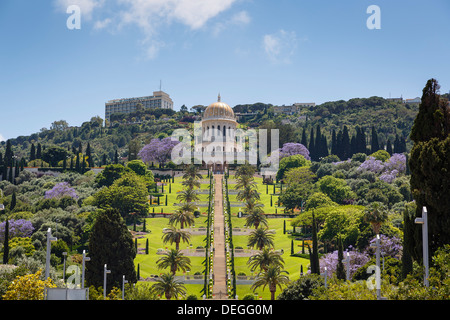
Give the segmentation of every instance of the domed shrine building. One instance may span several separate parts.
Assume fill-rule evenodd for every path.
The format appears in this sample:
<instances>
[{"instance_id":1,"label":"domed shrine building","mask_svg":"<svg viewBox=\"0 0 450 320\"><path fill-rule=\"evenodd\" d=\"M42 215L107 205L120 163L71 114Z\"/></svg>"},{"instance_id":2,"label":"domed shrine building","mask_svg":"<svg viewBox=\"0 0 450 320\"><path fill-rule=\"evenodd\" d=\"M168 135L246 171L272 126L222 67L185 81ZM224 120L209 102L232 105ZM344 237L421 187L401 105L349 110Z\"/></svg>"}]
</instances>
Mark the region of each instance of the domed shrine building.
<instances>
[{"instance_id":1,"label":"domed shrine building","mask_svg":"<svg viewBox=\"0 0 450 320\"><path fill-rule=\"evenodd\" d=\"M218 101L209 105L204 112L201 123L201 127L196 130L201 130L201 134L196 134L195 147L195 157L202 160L202 164L203 168L211 169L215 172L223 172L228 166L231 163L238 159L239 154L244 150L241 138L236 136L236 132L238 125L233 109L227 104L221 101L221 98L219 94Z\"/></svg>"}]
</instances>

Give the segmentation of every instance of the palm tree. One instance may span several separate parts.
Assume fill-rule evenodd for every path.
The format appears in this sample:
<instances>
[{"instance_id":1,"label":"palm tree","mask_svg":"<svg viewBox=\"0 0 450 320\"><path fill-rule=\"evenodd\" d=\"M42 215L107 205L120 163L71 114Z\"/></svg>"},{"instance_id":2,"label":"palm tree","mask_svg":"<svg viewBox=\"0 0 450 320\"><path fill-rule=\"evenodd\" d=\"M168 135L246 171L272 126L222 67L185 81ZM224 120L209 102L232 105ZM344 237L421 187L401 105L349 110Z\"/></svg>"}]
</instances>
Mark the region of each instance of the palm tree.
<instances>
[{"instance_id":1,"label":"palm tree","mask_svg":"<svg viewBox=\"0 0 450 320\"><path fill-rule=\"evenodd\" d=\"M173 274L167 273L169 274L163 274L160 278L156 280L156 284L152 285L152 289L156 294L165 296L168 301L174 296L176 300L180 296L184 297L186 294L186 290L183 283L176 280Z\"/></svg>"},{"instance_id":2,"label":"palm tree","mask_svg":"<svg viewBox=\"0 0 450 320\"><path fill-rule=\"evenodd\" d=\"M268 227L268 222L266 217L264 213L261 212L258 208L259 207L253 207L252 209L248 209L248 208L244 209L244 212L247 214L245 226L250 227L254 226L256 230L261 224L265 226L266 227Z\"/></svg>"},{"instance_id":3,"label":"palm tree","mask_svg":"<svg viewBox=\"0 0 450 320\"><path fill-rule=\"evenodd\" d=\"M164 229L162 238L164 243L170 242L168 243L172 244L175 243L176 245L176 250L179 250L179 245L181 241L188 243L189 243L190 237L191 236L189 232L181 230L176 229L174 226L168 226L170 227Z\"/></svg>"},{"instance_id":4,"label":"palm tree","mask_svg":"<svg viewBox=\"0 0 450 320\"><path fill-rule=\"evenodd\" d=\"M186 211L183 205L182 207L178 208L174 213L170 215L169 219L169 223L172 225L179 223L181 229L184 229L185 224L189 226L190 226L195 223L195 219L194 216L191 211L187 210Z\"/></svg>"},{"instance_id":5,"label":"palm tree","mask_svg":"<svg viewBox=\"0 0 450 320\"><path fill-rule=\"evenodd\" d=\"M247 203L253 200L259 200L260 198L260 196L256 188L255 188L250 185L248 185L238 192L236 199L239 201L244 201Z\"/></svg>"},{"instance_id":6,"label":"palm tree","mask_svg":"<svg viewBox=\"0 0 450 320\"><path fill-rule=\"evenodd\" d=\"M188 203L197 201L199 198L197 191L193 189L189 188L186 189L181 191L180 191L178 195L177 196L177 200L180 200L180 202L186 202Z\"/></svg>"},{"instance_id":7,"label":"palm tree","mask_svg":"<svg viewBox=\"0 0 450 320\"><path fill-rule=\"evenodd\" d=\"M190 177L188 178L183 180L182 183L183 186L187 187L187 189L201 188L201 182L196 179L194 179Z\"/></svg>"},{"instance_id":8,"label":"palm tree","mask_svg":"<svg viewBox=\"0 0 450 320\"><path fill-rule=\"evenodd\" d=\"M242 165L237 168L235 174L235 178L238 179L244 176L249 176L253 177L253 176L255 172L255 168L247 162L246 163Z\"/></svg>"},{"instance_id":9,"label":"palm tree","mask_svg":"<svg viewBox=\"0 0 450 320\"><path fill-rule=\"evenodd\" d=\"M248 266L250 266L250 269L253 273L258 267L262 271L266 271L271 266L277 266L282 267L284 263L284 259L282 257L280 253L274 251L267 248L264 248L262 251L250 257L247 263Z\"/></svg>"},{"instance_id":10,"label":"palm tree","mask_svg":"<svg viewBox=\"0 0 450 320\"><path fill-rule=\"evenodd\" d=\"M171 274L175 275L178 270L187 271L185 270L190 270L191 262L189 258L183 255L179 250L175 249L171 249L171 250L164 253L164 256L157 260L158 269L163 269L170 268Z\"/></svg>"},{"instance_id":11,"label":"palm tree","mask_svg":"<svg viewBox=\"0 0 450 320\"><path fill-rule=\"evenodd\" d=\"M198 172L201 170L193 164L190 164L185 170L183 176L183 180L182 184L188 188L189 189L200 188L201 185L199 180L202 179L202 175Z\"/></svg>"},{"instance_id":12,"label":"palm tree","mask_svg":"<svg viewBox=\"0 0 450 320\"><path fill-rule=\"evenodd\" d=\"M202 179L202 175L198 172L200 172L200 169L196 166L194 164L190 164L184 171L183 178L185 180L191 178L195 180Z\"/></svg>"},{"instance_id":13,"label":"palm tree","mask_svg":"<svg viewBox=\"0 0 450 320\"><path fill-rule=\"evenodd\" d=\"M388 210L386 206L382 203L380 202L373 202L367 207L364 213L364 220L372 225L372 228L375 234L378 234L381 228L381 225L387 220L388 216Z\"/></svg>"},{"instance_id":14,"label":"palm tree","mask_svg":"<svg viewBox=\"0 0 450 320\"><path fill-rule=\"evenodd\" d=\"M275 300L275 294L277 286L282 290L282 285L286 285L290 282L288 276L281 274L284 273L289 273L281 269L280 266L270 266L264 271L259 274L258 275L256 280L252 286L254 292L258 287L263 286L263 291L267 285L271 294L271 300Z\"/></svg>"},{"instance_id":15,"label":"palm tree","mask_svg":"<svg viewBox=\"0 0 450 320\"><path fill-rule=\"evenodd\" d=\"M253 230L248 237L248 246L252 247L255 246L260 250L267 246L268 247L273 247L274 245L274 235L275 231L271 230L264 229L260 227L260 228Z\"/></svg>"}]
</instances>

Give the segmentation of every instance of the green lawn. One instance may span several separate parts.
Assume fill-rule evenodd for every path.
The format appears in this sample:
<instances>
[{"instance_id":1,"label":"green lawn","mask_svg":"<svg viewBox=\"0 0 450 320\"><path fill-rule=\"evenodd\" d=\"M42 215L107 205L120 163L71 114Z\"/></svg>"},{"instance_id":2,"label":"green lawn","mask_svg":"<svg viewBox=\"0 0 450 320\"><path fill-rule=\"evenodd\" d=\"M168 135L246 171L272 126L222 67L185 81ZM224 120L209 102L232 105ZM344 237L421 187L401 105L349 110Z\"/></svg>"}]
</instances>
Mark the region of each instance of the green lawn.
<instances>
[{"instance_id":1,"label":"green lawn","mask_svg":"<svg viewBox=\"0 0 450 320\"><path fill-rule=\"evenodd\" d=\"M138 254L135 259L135 266L140 265L140 276L144 278L167 272L167 270L161 270L157 268L156 261L162 256L157 254L157 249L175 248L175 244L172 245L163 243L161 238L163 229L168 226L168 218L146 218L146 226L150 233L146 234L143 239L138 239L138 247L145 248L147 238L149 241L149 254ZM290 219L278 218L269 218L269 229L275 230L275 250L284 250L283 257L285 264L285 270L289 273L288 277L292 280L298 279L300 275L300 265L303 265L304 272L306 272L310 260L291 256L291 240L294 238L289 234L283 234L283 225L286 220L286 230L290 229ZM168 195L168 205L161 201L159 206L155 206L155 213L159 213L162 207L163 212L172 212L176 208L173 204L178 202L176 199L176 192L182 190L181 177L175 179L175 183L172 183L170 194L168 186L164 186L164 193ZM269 194L266 194L266 186L262 184L262 178L255 178L261 196L261 200L265 205L265 213L275 213L275 199L278 197L274 197L273 207L270 206L270 195L273 190L273 186L269 186ZM236 274L243 273L247 275L252 275L247 265L248 257L236 257L235 262ZM192 268L190 272L191 275L197 272L202 273L204 269L203 262L205 256L195 257L190 256ZM180 248L185 249L191 244L193 249L199 246L204 246L204 235L192 235L190 244L181 243ZM245 218L237 218L238 208L232 206L232 223L233 227L243 227L245 223ZM194 294L201 300L201 290L204 285L192 285L190 284L185 286L189 294ZM254 294L249 285L238 285L237 292L239 299L242 299L246 294ZM233 239L235 247L239 247L247 248L247 236L242 236L234 235ZM206 207L200 207L201 216L195 219L195 227L205 226L206 214ZM264 300L270 299L270 293L267 286L264 291L260 287L255 291ZM294 250L298 253L300 241L294 241ZM202 184L202 189L206 190L209 188L209 184ZM207 201L207 194L200 196L202 201ZM236 201L236 195L230 195L230 201ZM234 184L229 184L230 189L234 188ZM282 208L277 212L282 214ZM277 288L277 294L282 292ZM152 213L152 207L149 212ZM182 275L181 272L176 275Z\"/></svg>"}]
</instances>

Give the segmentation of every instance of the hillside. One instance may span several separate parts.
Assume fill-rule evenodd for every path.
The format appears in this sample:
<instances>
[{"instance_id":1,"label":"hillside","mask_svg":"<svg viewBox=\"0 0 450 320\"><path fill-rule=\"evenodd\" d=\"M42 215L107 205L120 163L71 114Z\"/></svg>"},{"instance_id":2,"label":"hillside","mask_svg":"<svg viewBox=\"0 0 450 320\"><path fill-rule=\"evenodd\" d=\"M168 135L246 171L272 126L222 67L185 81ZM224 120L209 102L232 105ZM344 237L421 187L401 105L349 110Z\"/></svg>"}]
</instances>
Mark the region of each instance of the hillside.
<instances>
[{"instance_id":1,"label":"hillside","mask_svg":"<svg viewBox=\"0 0 450 320\"><path fill-rule=\"evenodd\" d=\"M370 145L370 131L372 127L376 128L380 145L383 149L388 139L392 144L398 135L406 141L408 151L410 147L409 134L415 117L418 111L418 105L407 105L377 97L357 98L346 101L339 101L327 102L315 107L302 107L297 115L274 115L274 105L259 103L251 105L238 105L234 107L235 112L241 114L249 113L249 116L241 116L239 121L243 127L275 129L280 129L280 145L287 142L301 142L303 131L307 133L307 140L309 141L310 132L320 126L322 135L327 138L330 153L333 129L337 133L347 125L350 138L355 134L357 125L363 129L367 137L366 144ZM43 151L47 147L54 145L63 148L74 155L82 145L82 151L90 144L94 166L113 162L117 150L119 158L126 159L130 153L129 148L138 149L155 137L162 138L170 135L174 129L184 127L189 128L191 122L200 119L197 106L189 111L183 106L182 111L174 112L165 112L161 110L146 110L133 114L117 114L112 117L111 126L105 127L101 118L93 117L78 127L69 126L65 120L54 121L49 129L42 128L40 132L27 136L20 136L14 139L10 139L13 153L19 158L30 159L31 146L41 144ZM0 146L0 151L4 156L6 143L2 142Z\"/></svg>"}]
</instances>

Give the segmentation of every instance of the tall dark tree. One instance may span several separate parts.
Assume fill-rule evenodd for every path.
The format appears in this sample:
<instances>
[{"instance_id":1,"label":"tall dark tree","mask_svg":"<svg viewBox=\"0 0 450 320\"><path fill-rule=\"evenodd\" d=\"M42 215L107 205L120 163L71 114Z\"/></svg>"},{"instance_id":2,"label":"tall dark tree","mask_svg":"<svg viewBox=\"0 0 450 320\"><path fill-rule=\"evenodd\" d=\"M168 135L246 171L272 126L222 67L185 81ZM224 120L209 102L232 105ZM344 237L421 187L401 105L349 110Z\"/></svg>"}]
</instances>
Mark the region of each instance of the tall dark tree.
<instances>
[{"instance_id":1,"label":"tall dark tree","mask_svg":"<svg viewBox=\"0 0 450 320\"><path fill-rule=\"evenodd\" d=\"M418 113L411 131L411 139L416 143L428 141L433 138L437 138L441 140L446 139L450 132L450 111L448 107L448 99L441 99L439 92L440 87L436 79L429 79L423 91L422 98Z\"/></svg>"},{"instance_id":2,"label":"tall dark tree","mask_svg":"<svg viewBox=\"0 0 450 320\"><path fill-rule=\"evenodd\" d=\"M336 269L336 275L337 279L344 280L346 279L346 274L343 262L342 262L344 258L343 251L343 245L341 237L339 237L338 242L338 261Z\"/></svg>"},{"instance_id":3,"label":"tall dark tree","mask_svg":"<svg viewBox=\"0 0 450 320\"><path fill-rule=\"evenodd\" d=\"M312 212L312 252L310 252L310 254L311 274L315 273L320 275L320 268L319 261L318 248L317 227L314 212Z\"/></svg>"},{"instance_id":4,"label":"tall dark tree","mask_svg":"<svg viewBox=\"0 0 450 320\"><path fill-rule=\"evenodd\" d=\"M96 287L103 286L103 281L104 265L106 264L111 273L108 277L107 286L107 290L111 290L112 286L121 287L123 274L130 283L137 282L137 277L134 265L134 259L136 255L136 251L131 234L126 225L118 210L114 209L108 209L101 212L97 217L90 235L89 242L89 255L91 260L86 266L86 279L88 286L93 285Z\"/></svg>"},{"instance_id":5,"label":"tall dark tree","mask_svg":"<svg viewBox=\"0 0 450 320\"><path fill-rule=\"evenodd\" d=\"M14 155L12 149L10 140L7 140L6 145L4 160L4 162L5 166L10 167L12 166L13 158Z\"/></svg>"},{"instance_id":6,"label":"tall dark tree","mask_svg":"<svg viewBox=\"0 0 450 320\"><path fill-rule=\"evenodd\" d=\"M366 142L366 138L365 134L364 129L358 126L356 128L356 145L357 145L356 149L356 153L367 153Z\"/></svg>"},{"instance_id":7,"label":"tall dark tree","mask_svg":"<svg viewBox=\"0 0 450 320\"><path fill-rule=\"evenodd\" d=\"M87 162L88 160L89 167L93 167L94 166L94 162L92 156L90 143L88 142L86 149L86 156L88 157Z\"/></svg>"},{"instance_id":8,"label":"tall dark tree","mask_svg":"<svg viewBox=\"0 0 450 320\"><path fill-rule=\"evenodd\" d=\"M119 160L118 159L118 152L116 149L114 159L114 164L118 164Z\"/></svg>"},{"instance_id":9,"label":"tall dark tree","mask_svg":"<svg viewBox=\"0 0 450 320\"><path fill-rule=\"evenodd\" d=\"M332 130L331 147L331 154L333 155L337 155L337 140L336 133L335 129Z\"/></svg>"},{"instance_id":10,"label":"tall dark tree","mask_svg":"<svg viewBox=\"0 0 450 320\"><path fill-rule=\"evenodd\" d=\"M386 150L391 156L393 153L393 151L392 144L389 138L386 143Z\"/></svg>"},{"instance_id":11,"label":"tall dark tree","mask_svg":"<svg viewBox=\"0 0 450 320\"><path fill-rule=\"evenodd\" d=\"M350 141L348 129L346 125L344 125L342 135L342 140L341 145L342 151L342 156L341 160L345 160L351 157L350 150Z\"/></svg>"},{"instance_id":12,"label":"tall dark tree","mask_svg":"<svg viewBox=\"0 0 450 320\"><path fill-rule=\"evenodd\" d=\"M428 217L428 227L430 251L430 258L439 247L450 243L450 216L448 212L450 205L450 198L447 193L450 188L450 141L450 111L448 107L448 101L439 97L439 85L435 79L430 79L423 90L422 101L419 107L419 112L414 122L411 133L411 138L414 142L409 161L411 176L410 184L413 197L417 204L416 217L421 217L423 207L427 207ZM422 248L421 239L417 239L416 246ZM420 256L415 258L420 259Z\"/></svg>"},{"instance_id":13,"label":"tall dark tree","mask_svg":"<svg viewBox=\"0 0 450 320\"><path fill-rule=\"evenodd\" d=\"M315 141L314 145L315 147L315 156L317 160L321 160L320 159L322 156L322 140L321 142L322 136L320 126L319 124L316 128Z\"/></svg>"},{"instance_id":14,"label":"tall dark tree","mask_svg":"<svg viewBox=\"0 0 450 320\"><path fill-rule=\"evenodd\" d=\"M37 159L36 158L36 149L34 143L32 143L30 153L30 159L29 157L30 161Z\"/></svg>"},{"instance_id":15,"label":"tall dark tree","mask_svg":"<svg viewBox=\"0 0 450 320\"><path fill-rule=\"evenodd\" d=\"M302 131L301 144L305 146L306 147L308 146L307 141L306 127L304 126ZM269 148L268 150L270 150Z\"/></svg>"},{"instance_id":16,"label":"tall dark tree","mask_svg":"<svg viewBox=\"0 0 450 320\"><path fill-rule=\"evenodd\" d=\"M371 142L371 153L373 153L381 149L380 148L378 137L378 134L374 126L372 127Z\"/></svg>"},{"instance_id":17,"label":"tall dark tree","mask_svg":"<svg viewBox=\"0 0 450 320\"><path fill-rule=\"evenodd\" d=\"M3 247L3 264L8 264L9 258L9 221L10 220L6 219L5 224L4 240Z\"/></svg>"},{"instance_id":18,"label":"tall dark tree","mask_svg":"<svg viewBox=\"0 0 450 320\"><path fill-rule=\"evenodd\" d=\"M36 159L42 159L42 147L40 143L38 143L36 153Z\"/></svg>"},{"instance_id":19,"label":"tall dark tree","mask_svg":"<svg viewBox=\"0 0 450 320\"><path fill-rule=\"evenodd\" d=\"M316 160L316 151L315 147L314 130L315 129L311 128L310 137L310 141L308 149L309 149L310 153L311 160Z\"/></svg>"}]
</instances>

